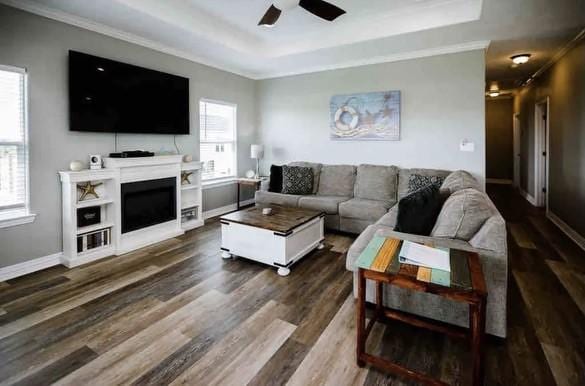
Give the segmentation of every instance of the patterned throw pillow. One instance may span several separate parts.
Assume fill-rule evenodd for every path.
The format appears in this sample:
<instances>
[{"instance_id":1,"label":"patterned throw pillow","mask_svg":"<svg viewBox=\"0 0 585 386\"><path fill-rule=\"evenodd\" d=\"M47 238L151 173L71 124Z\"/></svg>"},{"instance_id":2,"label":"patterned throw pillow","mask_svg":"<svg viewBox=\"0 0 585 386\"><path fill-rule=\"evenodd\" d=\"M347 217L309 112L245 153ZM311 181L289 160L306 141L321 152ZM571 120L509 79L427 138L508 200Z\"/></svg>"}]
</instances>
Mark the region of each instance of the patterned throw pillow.
<instances>
[{"instance_id":1,"label":"patterned throw pillow","mask_svg":"<svg viewBox=\"0 0 585 386\"><path fill-rule=\"evenodd\" d=\"M417 174L412 174L409 176L408 187L408 194L413 193L429 185L436 185L439 187L441 186L445 178L440 176L421 175Z\"/></svg>"},{"instance_id":2,"label":"patterned throw pillow","mask_svg":"<svg viewBox=\"0 0 585 386\"><path fill-rule=\"evenodd\" d=\"M313 170L309 167L304 167L288 166L284 165L282 171L283 182L282 183L282 193L287 194L303 195L312 194L313 184Z\"/></svg>"}]
</instances>

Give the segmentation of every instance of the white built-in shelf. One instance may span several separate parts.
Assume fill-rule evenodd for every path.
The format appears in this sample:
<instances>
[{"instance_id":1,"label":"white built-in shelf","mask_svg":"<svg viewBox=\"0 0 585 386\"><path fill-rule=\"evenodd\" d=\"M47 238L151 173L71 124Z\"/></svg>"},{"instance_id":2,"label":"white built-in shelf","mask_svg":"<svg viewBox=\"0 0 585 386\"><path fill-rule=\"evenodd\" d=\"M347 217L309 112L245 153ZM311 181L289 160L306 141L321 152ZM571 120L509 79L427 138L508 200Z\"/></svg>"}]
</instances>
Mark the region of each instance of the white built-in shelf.
<instances>
[{"instance_id":1,"label":"white built-in shelf","mask_svg":"<svg viewBox=\"0 0 585 386\"><path fill-rule=\"evenodd\" d=\"M87 207L103 205L113 203L113 199L100 198L98 199L86 200L78 202L75 206L78 210L80 208L85 208Z\"/></svg>"},{"instance_id":2,"label":"white built-in shelf","mask_svg":"<svg viewBox=\"0 0 585 386\"><path fill-rule=\"evenodd\" d=\"M82 264L84 264L115 254L115 247L111 244L109 244L82 252L76 254L76 260L75 264L65 261L65 265L71 268L72 267Z\"/></svg>"},{"instance_id":3,"label":"white built-in shelf","mask_svg":"<svg viewBox=\"0 0 585 386\"><path fill-rule=\"evenodd\" d=\"M185 230L190 230L201 226L204 224L203 220L199 219L193 219L193 220L182 222L181 227Z\"/></svg>"},{"instance_id":4,"label":"white built-in shelf","mask_svg":"<svg viewBox=\"0 0 585 386\"><path fill-rule=\"evenodd\" d=\"M184 184L186 185L182 185L181 188L183 190L190 190L199 188L199 185L189 184Z\"/></svg>"},{"instance_id":5,"label":"white built-in shelf","mask_svg":"<svg viewBox=\"0 0 585 386\"><path fill-rule=\"evenodd\" d=\"M62 182L67 182L71 183L92 181L109 180L115 178L116 176L115 172L111 169L103 169L91 170L87 169L80 171L67 171L59 172L60 176Z\"/></svg>"},{"instance_id":6,"label":"white built-in shelf","mask_svg":"<svg viewBox=\"0 0 585 386\"><path fill-rule=\"evenodd\" d=\"M107 228L112 227L114 226L114 222L108 221L107 222L103 222L96 224L84 227L79 228L78 227L76 232L78 235Z\"/></svg>"}]
</instances>

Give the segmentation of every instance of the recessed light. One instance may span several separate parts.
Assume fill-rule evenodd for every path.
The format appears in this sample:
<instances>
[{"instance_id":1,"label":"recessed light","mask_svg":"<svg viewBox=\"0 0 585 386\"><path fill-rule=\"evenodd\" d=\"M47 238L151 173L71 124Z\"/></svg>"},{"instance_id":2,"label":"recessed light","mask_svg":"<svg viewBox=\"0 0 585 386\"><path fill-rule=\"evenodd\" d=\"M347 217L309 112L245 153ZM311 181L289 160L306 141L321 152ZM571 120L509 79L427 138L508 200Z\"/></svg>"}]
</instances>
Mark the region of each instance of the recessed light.
<instances>
[{"instance_id":1,"label":"recessed light","mask_svg":"<svg viewBox=\"0 0 585 386\"><path fill-rule=\"evenodd\" d=\"M510 58L513 62L514 63L518 65L523 64L529 61L531 54L518 54L520 55L515 55Z\"/></svg>"},{"instance_id":2,"label":"recessed light","mask_svg":"<svg viewBox=\"0 0 585 386\"><path fill-rule=\"evenodd\" d=\"M496 97L500 95L499 91L493 91L489 93L489 96L492 97Z\"/></svg>"},{"instance_id":3,"label":"recessed light","mask_svg":"<svg viewBox=\"0 0 585 386\"><path fill-rule=\"evenodd\" d=\"M106 70L102 67L97 67L97 71L102 72L103 72Z\"/></svg>"}]
</instances>

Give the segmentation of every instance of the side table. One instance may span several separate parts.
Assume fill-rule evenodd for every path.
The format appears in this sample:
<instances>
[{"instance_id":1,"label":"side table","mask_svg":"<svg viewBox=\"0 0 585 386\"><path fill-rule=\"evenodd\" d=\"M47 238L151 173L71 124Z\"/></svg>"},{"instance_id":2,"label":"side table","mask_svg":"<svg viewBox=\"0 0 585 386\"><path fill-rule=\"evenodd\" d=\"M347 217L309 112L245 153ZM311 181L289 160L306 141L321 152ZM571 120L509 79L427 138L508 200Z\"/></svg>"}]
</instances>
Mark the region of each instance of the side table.
<instances>
[{"instance_id":1,"label":"side table","mask_svg":"<svg viewBox=\"0 0 585 386\"><path fill-rule=\"evenodd\" d=\"M409 369L383 358L369 354L365 350L367 338L375 322L387 319L397 320L415 326L446 334L454 337L470 339L472 356L472 377L474 386L483 385L483 363L487 291L479 257L476 253L456 250L451 250L451 274L452 278L449 285L445 286L417 279L418 266L395 262L390 264L389 268L382 272L375 270L363 268L358 268L357 331L357 366L364 367L366 363L399 376L410 378L427 385L446 385L445 383L421 373ZM388 308L383 305L383 285L391 285L410 290L429 293L455 301L467 303L469 307L470 322L469 331L462 328L445 324L400 311ZM366 326L366 280L371 280L375 282L376 294L376 308L373 317ZM453 268L454 263L459 266ZM398 255L393 258L398 259Z\"/></svg>"}]
</instances>

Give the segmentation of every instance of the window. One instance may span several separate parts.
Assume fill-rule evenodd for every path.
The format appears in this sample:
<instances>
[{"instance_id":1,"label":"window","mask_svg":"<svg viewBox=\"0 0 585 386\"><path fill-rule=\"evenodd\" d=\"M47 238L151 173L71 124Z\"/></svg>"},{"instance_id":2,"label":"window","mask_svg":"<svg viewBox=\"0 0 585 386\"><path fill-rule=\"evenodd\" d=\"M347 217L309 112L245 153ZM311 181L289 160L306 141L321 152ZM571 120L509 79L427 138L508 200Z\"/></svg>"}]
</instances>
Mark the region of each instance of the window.
<instances>
[{"instance_id":1,"label":"window","mask_svg":"<svg viewBox=\"0 0 585 386\"><path fill-rule=\"evenodd\" d=\"M236 140L236 124L237 106L232 104L221 102L205 100L200 100L200 159L203 163L203 167L202 180L210 180L231 177L235 177L237 173Z\"/></svg>"},{"instance_id":2,"label":"window","mask_svg":"<svg viewBox=\"0 0 585 386\"><path fill-rule=\"evenodd\" d=\"M28 213L28 198L27 185L28 163L26 93L26 73L24 69L5 66L0 66L0 222L0 226L5 225L7 219L12 220L17 217L31 217ZM18 224L11 221L10 225Z\"/></svg>"}]
</instances>

